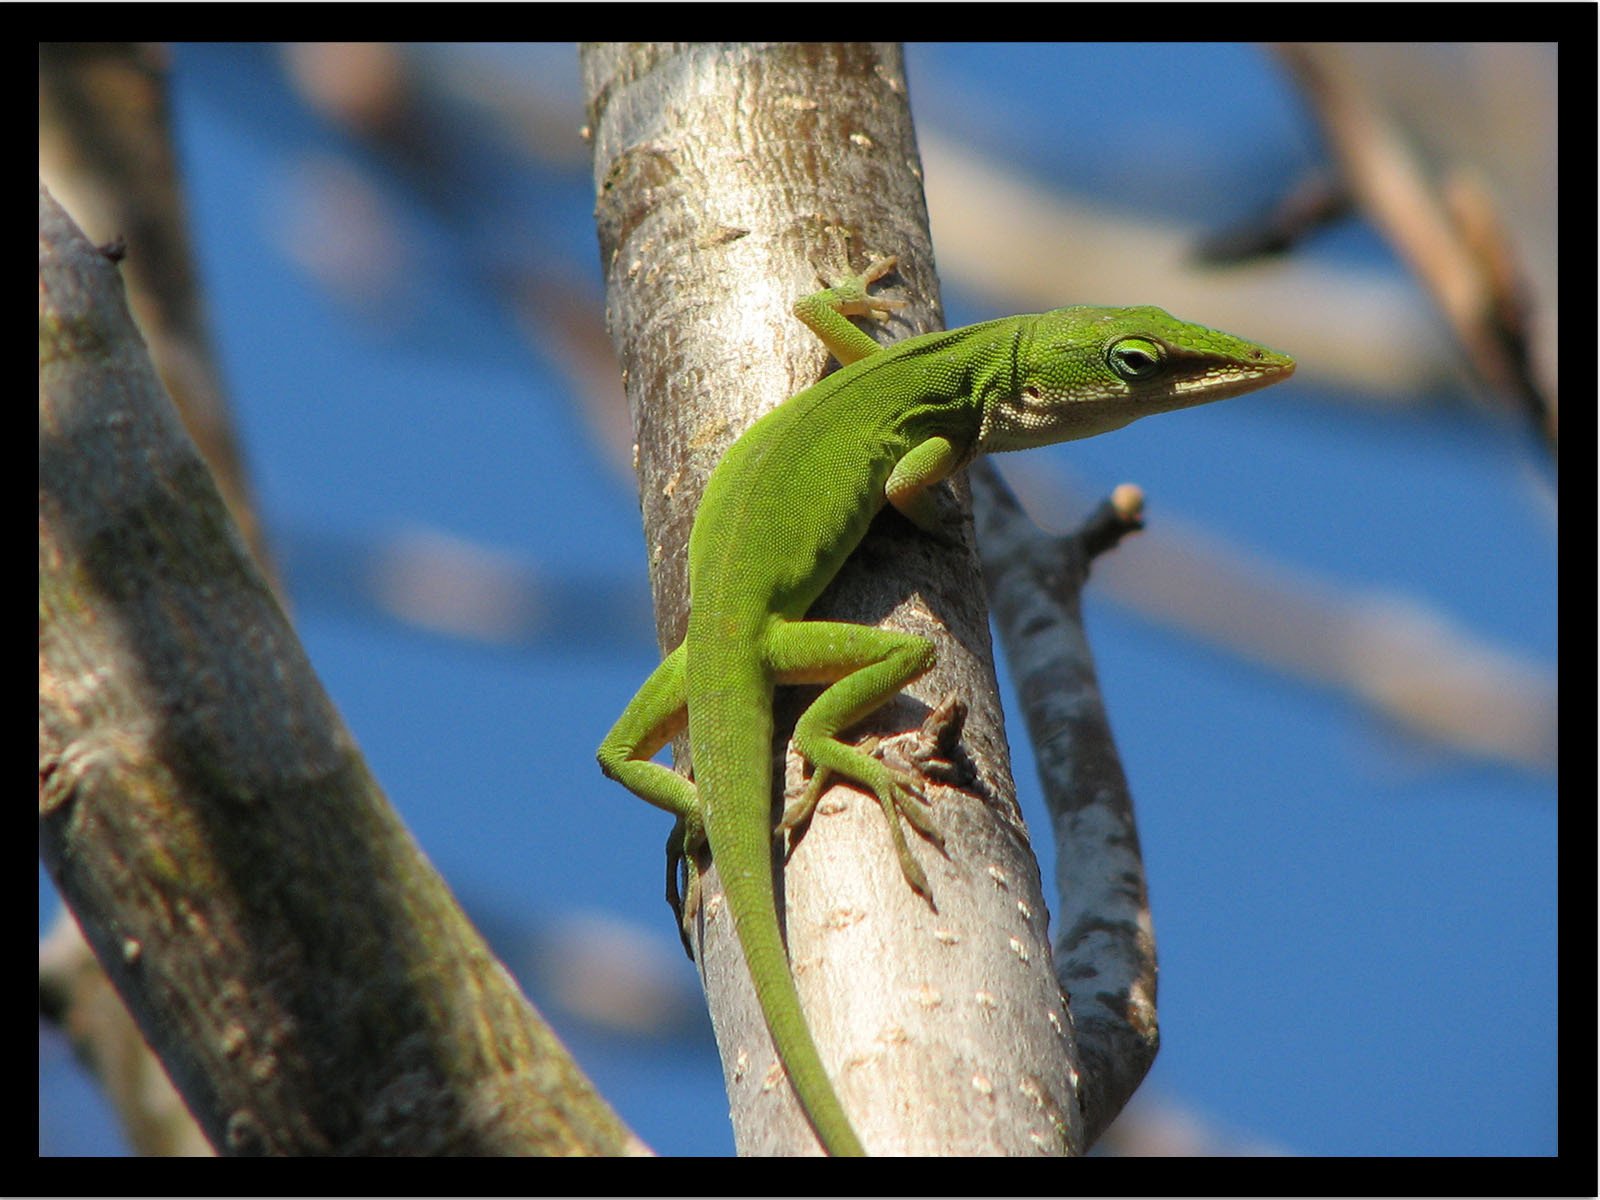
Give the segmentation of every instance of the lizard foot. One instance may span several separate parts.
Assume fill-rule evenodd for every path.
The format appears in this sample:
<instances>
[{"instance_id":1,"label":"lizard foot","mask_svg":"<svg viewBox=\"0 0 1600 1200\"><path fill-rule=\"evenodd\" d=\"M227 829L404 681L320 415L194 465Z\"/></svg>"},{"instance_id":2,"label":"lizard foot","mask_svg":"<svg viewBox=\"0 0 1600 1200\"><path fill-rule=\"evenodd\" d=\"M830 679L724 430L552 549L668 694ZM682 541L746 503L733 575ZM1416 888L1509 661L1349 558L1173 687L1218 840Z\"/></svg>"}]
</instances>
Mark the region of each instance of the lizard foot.
<instances>
[{"instance_id":1,"label":"lizard foot","mask_svg":"<svg viewBox=\"0 0 1600 1200\"><path fill-rule=\"evenodd\" d=\"M681 940L687 956L694 961L691 934L700 909L701 875L698 859L706 844L704 830L698 818L691 820L680 817L669 834L666 845L667 874L666 879L666 898L676 917ZM683 891L679 889L680 868L683 876Z\"/></svg>"},{"instance_id":2,"label":"lizard foot","mask_svg":"<svg viewBox=\"0 0 1600 1200\"><path fill-rule=\"evenodd\" d=\"M895 758L920 766L939 777L956 768L941 755L942 749L958 735L966 707L952 696L939 706L915 735L910 754L902 754L897 747L889 748L879 736L867 737L855 750L865 761L863 771L846 777L876 794L884 813L902 872L908 884L936 908L925 873L912 855L902 829L902 819L945 855L944 838L931 813L931 804L925 795L919 775L886 760L884 752L888 748ZM777 826L777 834L787 835L790 854L814 815L817 803L839 771L818 766L802 792L785 810Z\"/></svg>"},{"instance_id":3,"label":"lizard foot","mask_svg":"<svg viewBox=\"0 0 1600 1200\"><path fill-rule=\"evenodd\" d=\"M905 307L907 302L882 296L868 295L868 286L894 271L897 261L896 256L891 255L881 258L873 258L859 274L851 274L835 279L827 279L836 311L847 316L868 316L877 321L886 320L893 309Z\"/></svg>"}]
</instances>

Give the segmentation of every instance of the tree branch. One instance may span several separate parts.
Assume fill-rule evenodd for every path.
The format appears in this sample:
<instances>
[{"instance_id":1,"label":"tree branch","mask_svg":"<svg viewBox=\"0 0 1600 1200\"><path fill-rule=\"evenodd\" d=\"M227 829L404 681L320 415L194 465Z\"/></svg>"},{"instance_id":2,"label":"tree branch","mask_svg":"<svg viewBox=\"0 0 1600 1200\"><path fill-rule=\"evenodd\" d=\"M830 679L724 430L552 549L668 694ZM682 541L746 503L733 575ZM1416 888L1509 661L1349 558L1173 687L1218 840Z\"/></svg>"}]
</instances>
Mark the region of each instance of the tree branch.
<instances>
[{"instance_id":1,"label":"tree branch","mask_svg":"<svg viewBox=\"0 0 1600 1200\"><path fill-rule=\"evenodd\" d=\"M126 308L117 271L40 187L40 830L42 857L108 974L212 1143L229 1154L620 1153L637 1146L584 1080L484 944L389 807L320 685L156 377Z\"/></svg>"},{"instance_id":2,"label":"tree branch","mask_svg":"<svg viewBox=\"0 0 1600 1200\"><path fill-rule=\"evenodd\" d=\"M972 470L988 595L1015 680L1055 833L1059 911L1055 942L1057 976L1066 992L1084 1068L1081 1094L1088 1143L1092 1143L1118 1114L1146 1075L1158 1049L1155 943L1133 804L1099 689L1092 653L1083 625L1081 594L1092 558L1141 525L1139 490L1125 485L1071 537L1045 536L1027 518L991 463L980 461Z\"/></svg>"}]
</instances>

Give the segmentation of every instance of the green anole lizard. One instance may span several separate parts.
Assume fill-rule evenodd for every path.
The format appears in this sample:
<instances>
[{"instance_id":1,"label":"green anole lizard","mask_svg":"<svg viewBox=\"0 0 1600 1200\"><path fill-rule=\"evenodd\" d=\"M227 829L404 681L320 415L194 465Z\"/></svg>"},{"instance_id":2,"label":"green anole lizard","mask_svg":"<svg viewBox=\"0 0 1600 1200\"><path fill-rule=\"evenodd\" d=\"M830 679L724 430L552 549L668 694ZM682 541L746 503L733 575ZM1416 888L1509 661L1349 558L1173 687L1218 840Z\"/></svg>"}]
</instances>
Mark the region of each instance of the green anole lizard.
<instances>
[{"instance_id":1,"label":"green anole lizard","mask_svg":"<svg viewBox=\"0 0 1600 1200\"><path fill-rule=\"evenodd\" d=\"M874 793L889 823L904 875L914 890L932 898L923 872L909 853L899 823L902 816L934 844L942 845L917 779L838 737L934 664L934 646L920 636L852 623L804 620L808 610L850 555L885 501L932 535L951 541L929 490L982 452L1026 448L1102 434L1142 417L1237 395L1283 380L1295 370L1292 358L1230 335L1177 320L1158 308L1073 307L916 336L883 348L846 317L884 315L898 303L868 294L868 286L892 270L892 257L796 303L793 309L843 366L755 422L729 449L709 477L688 538L690 609L685 637L646 680L602 743L597 756L604 773L678 819L668 845L668 890L686 930L698 903L697 853L707 841L775 1050L824 1150L839 1156L864 1154L819 1055L802 1010L779 925L773 881L773 836L803 827L832 774ZM793 742L814 775L775 826L772 817L772 691L784 683L829 683L796 723ZM694 781L650 760L687 723ZM675 873L683 862L688 898L679 904Z\"/></svg>"}]
</instances>

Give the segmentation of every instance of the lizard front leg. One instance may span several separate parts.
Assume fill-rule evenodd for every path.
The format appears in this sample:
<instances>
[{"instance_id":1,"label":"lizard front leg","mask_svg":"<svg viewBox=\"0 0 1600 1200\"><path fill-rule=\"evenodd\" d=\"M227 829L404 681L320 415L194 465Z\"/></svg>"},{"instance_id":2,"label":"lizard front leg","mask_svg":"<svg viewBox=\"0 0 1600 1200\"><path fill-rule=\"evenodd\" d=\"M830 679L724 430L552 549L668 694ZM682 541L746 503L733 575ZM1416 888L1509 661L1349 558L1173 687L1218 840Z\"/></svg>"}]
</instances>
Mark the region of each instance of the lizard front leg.
<instances>
[{"instance_id":1,"label":"lizard front leg","mask_svg":"<svg viewBox=\"0 0 1600 1200\"><path fill-rule=\"evenodd\" d=\"M876 353L882 349L871 337L848 320L847 316L865 316L878 321L886 319L891 311L906 306L904 301L868 294L869 285L891 272L897 263L894 256L873 259L861 273L844 276L827 289L806 295L794 302L792 312L820 338L842 366Z\"/></svg>"}]
</instances>

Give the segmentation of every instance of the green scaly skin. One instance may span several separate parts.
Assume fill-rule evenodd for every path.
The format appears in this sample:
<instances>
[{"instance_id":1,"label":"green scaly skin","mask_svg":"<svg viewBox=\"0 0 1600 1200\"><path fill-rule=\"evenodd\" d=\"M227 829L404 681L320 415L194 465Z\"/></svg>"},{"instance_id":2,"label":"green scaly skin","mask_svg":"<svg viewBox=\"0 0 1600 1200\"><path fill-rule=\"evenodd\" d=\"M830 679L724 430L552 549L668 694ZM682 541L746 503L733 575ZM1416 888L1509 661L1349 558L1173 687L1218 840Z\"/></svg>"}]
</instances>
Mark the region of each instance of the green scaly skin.
<instances>
[{"instance_id":1,"label":"green scaly skin","mask_svg":"<svg viewBox=\"0 0 1600 1200\"><path fill-rule=\"evenodd\" d=\"M774 1046L823 1148L832 1155L864 1155L818 1053L804 1016L779 927L772 877L771 766L772 688L786 682L831 683L796 723L795 744L814 769L811 785L778 823L778 833L804 826L827 778L836 775L871 791L883 806L908 884L929 896L927 881L904 843L901 817L939 845L916 779L837 737L934 664L933 644L913 635L854 624L803 620L887 501L928 532L947 538L928 490L983 451L1019 449L1098 435L1142 417L1242 394L1285 379L1295 370L1292 358L1224 333L1177 320L1158 308L1073 307L927 334L882 348L845 317L884 314L895 302L867 296L867 286L893 268L891 258L795 304L795 314L819 335L843 367L758 420L727 452L708 480L689 539L690 613L686 635L635 695L597 752L603 771L678 820L669 844L668 892L676 906L676 864L684 862L689 896L678 913L686 931L699 899L694 854L707 840ZM695 775L692 783L651 759L686 721Z\"/></svg>"}]
</instances>

